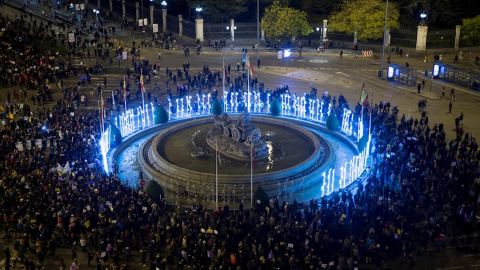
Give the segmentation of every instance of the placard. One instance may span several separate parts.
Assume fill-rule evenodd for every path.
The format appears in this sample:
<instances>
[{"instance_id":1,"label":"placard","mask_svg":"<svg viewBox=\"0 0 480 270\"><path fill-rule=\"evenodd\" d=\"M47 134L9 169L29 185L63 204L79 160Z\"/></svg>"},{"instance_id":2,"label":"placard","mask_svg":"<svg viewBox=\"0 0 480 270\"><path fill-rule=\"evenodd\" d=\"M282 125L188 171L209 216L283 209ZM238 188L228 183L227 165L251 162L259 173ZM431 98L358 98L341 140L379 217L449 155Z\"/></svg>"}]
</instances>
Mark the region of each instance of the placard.
<instances>
[{"instance_id":1,"label":"placard","mask_svg":"<svg viewBox=\"0 0 480 270\"><path fill-rule=\"evenodd\" d=\"M293 248L294 247L293 243L288 243L287 247L289 248Z\"/></svg>"}]
</instances>

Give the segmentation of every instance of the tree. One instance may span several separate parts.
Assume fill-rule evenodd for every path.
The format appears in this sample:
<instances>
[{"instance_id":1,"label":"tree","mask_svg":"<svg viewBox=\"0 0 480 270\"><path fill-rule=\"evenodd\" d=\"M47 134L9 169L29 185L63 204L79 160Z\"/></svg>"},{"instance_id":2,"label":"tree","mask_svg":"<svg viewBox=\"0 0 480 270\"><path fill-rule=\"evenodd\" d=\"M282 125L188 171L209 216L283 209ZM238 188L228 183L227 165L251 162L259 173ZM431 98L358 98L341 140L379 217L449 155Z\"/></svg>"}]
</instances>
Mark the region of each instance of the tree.
<instances>
[{"instance_id":1,"label":"tree","mask_svg":"<svg viewBox=\"0 0 480 270\"><path fill-rule=\"evenodd\" d=\"M212 106L211 108L212 114L219 115L221 115L223 112L223 107L221 103L218 99L215 99L213 103L212 102Z\"/></svg>"},{"instance_id":2,"label":"tree","mask_svg":"<svg viewBox=\"0 0 480 270\"><path fill-rule=\"evenodd\" d=\"M117 128L115 124L111 124L110 127L110 137L111 147L118 147L122 142L122 136L120 130Z\"/></svg>"},{"instance_id":3,"label":"tree","mask_svg":"<svg viewBox=\"0 0 480 270\"><path fill-rule=\"evenodd\" d=\"M157 105L157 106L154 111L154 123L157 124L164 123L168 122L169 118L168 112L166 110L162 105Z\"/></svg>"},{"instance_id":4,"label":"tree","mask_svg":"<svg viewBox=\"0 0 480 270\"><path fill-rule=\"evenodd\" d=\"M279 103L278 99L274 99L271 104L270 109L270 113L275 116L277 116L281 114L282 107L281 106L280 101Z\"/></svg>"},{"instance_id":5,"label":"tree","mask_svg":"<svg viewBox=\"0 0 480 270\"><path fill-rule=\"evenodd\" d=\"M187 0L189 7L193 9L197 7L203 7L202 16L209 22L221 22L226 19L234 18L239 15L247 11L247 0Z\"/></svg>"},{"instance_id":6,"label":"tree","mask_svg":"<svg viewBox=\"0 0 480 270\"><path fill-rule=\"evenodd\" d=\"M467 44L468 45L480 45L480 15L475 16L477 17L467 19L463 19L462 22L463 25L461 31L463 32L462 34L462 38Z\"/></svg>"},{"instance_id":7,"label":"tree","mask_svg":"<svg viewBox=\"0 0 480 270\"><path fill-rule=\"evenodd\" d=\"M146 194L150 197L156 200L160 199L160 195L163 199L165 196L164 192L161 186L156 181L152 180L147 184L145 191Z\"/></svg>"},{"instance_id":8,"label":"tree","mask_svg":"<svg viewBox=\"0 0 480 270\"><path fill-rule=\"evenodd\" d=\"M339 10L333 13L330 17L328 27L329 31L333 31L344 32L348 34L353 34L357 29L357 40L366 41L369 39L378 39L383 37L384 31L385 9L385 3L380 0L344 0L340 5ZM399 11L397 5L393 2L389 2L388 7L387 28L391 29L395 29L400 27L398 22L399 16Z\"/></svg>"},{"instance_id":9,"label":"tree","mask_svg":"<svg viewBox=\"0 0 480 270\"><path fill-rule=\"evenodd\" d=\"M326 125L329 130L336 131L339 129L339 122L335 114L336 113L331 113L328 117L326 123Z\"/></svg>"},{"instance_id":10,"label":"tree","mask_svg":"<svg viewBox=\"0 0 480 270\"><path fill-rule=\"evenodd\" d=\"M287 40L300 35L307 35L313 31L313 30L308 23L306 13L292 8L282 6L278 0L273 2L271 7L267 8L262 19L261 27L265 32L267 38L275 40Z\"/></svg>"}]
</instances>

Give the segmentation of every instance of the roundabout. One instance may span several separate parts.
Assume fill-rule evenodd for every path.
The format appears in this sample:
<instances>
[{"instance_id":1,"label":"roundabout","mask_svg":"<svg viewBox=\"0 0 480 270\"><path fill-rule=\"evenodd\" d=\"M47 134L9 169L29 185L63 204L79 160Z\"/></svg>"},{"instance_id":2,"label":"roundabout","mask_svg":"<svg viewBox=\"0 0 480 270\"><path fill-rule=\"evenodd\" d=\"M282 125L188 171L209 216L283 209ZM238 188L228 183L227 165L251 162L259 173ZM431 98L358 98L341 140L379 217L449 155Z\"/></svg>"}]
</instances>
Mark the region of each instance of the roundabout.
<instances>
[{"instance_id":1,"label":"roundabout","mask_svg":"<svg viewBox=\"0 0 480 270\"><path fill-rule=\"evenodd\" d=\"M239 159L220 153L220 163L217 175L215 171L216 149L208 144L205 139L214 122L211 116L174 120L165 124L151 127L128 136L119 147L110 151L109 158L110 162L114 161L119 165L120 177L127 185L138 186L138 175L142 172L144 179L157 182L164 190L166 200L183 204L201 203L208 207L214 207L216 181L218 181L219 203L227 203L231 205L250 202L251 187L254 191L259 187L263 188L269 196L290 202L295 198L299 201L308 201L331 193L347 186L351 181L344 182L348 172L348 163L352 172L352 161L358 154L355 143L339 132L333 132L317 122L287 117L275 117L263 114L253 114L250 121L261 130L260 138L266 142L268 156L257 159ZM236 121L241 114L235 114L230 117Z\"/></svg>"}]
</instances>

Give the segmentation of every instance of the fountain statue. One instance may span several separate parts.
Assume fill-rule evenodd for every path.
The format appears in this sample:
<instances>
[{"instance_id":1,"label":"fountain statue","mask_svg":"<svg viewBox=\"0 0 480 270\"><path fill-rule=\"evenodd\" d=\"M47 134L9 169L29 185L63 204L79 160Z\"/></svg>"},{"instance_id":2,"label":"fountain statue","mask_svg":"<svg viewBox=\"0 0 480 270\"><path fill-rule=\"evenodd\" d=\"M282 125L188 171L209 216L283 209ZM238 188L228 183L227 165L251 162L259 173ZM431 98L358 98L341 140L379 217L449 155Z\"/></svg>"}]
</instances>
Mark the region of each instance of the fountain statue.
<instances>
[{"instance_id":1,"label":"fountain statue","mask_svg":"<svg viewBox=\"0 0 480 270\"><path fill-rule=\"evenodd\" d=\"M219 152L234 159L245 160L250 160L253 151L254 159L261 159L268 156L267 142L261 137L261 131L254 125L249 125L251 115L246 111L239 115L236 121L230 119L227 113L223 113L221 116L217 115L213 115L213 127L207 135L206 139L209 146L215 149L217 145Z\"/></svg>"}]
</instances>

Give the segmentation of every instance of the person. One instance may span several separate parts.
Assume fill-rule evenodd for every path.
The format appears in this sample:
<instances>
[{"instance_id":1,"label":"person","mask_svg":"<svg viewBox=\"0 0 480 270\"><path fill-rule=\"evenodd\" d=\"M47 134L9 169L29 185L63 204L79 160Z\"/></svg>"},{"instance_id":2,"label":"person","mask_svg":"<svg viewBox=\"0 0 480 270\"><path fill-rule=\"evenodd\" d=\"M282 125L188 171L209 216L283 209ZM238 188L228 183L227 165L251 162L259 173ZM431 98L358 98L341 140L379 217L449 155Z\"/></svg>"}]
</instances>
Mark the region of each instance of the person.
<instances>
[{"instance_id":1,"label":"person","mask_svg":"<svg viewBox=\"0 0 480 270\"><path fill-rule=\"evenodd\" d=\"M158 58L161 59L161 56L162 54L160 49L158 53Z\"/></svg>"},{"instance_id":2,"label":"person","mask_svg":"<svg viewBox=\"0 0 480 270\"><path fill-rule=\"evenodd\" d=\"M458 55L455 55L455 57L453 63L459 64L458 63Z\"/></svg>"},{"instance_id":3,"label":"person","mask_svg":"<svg viewBox=\"0 0 480 270\"><path fill-rule=\"evenodd\" d=\"M417 86L418 95L419 93L420 95L420 91L422 86L420 82L419 82Z\"/></svg>"},{"instance_id":4,"label":"person","mask_svg":"<svg viewBox=\"0 0 480 270\"><path fill-rule=\"evenodd\" d=\"M451 113L452 111L452 106L453 106L451 101L450 100L449 107L449 112L447 113Z\"/></svg>"},{"instance_id":5,"label":"person","mask_svg":"<svg viewBox=\"0 0 480 270\"><path fill-rule=\"evenodd\" d=\"M240 68L240 64L238 60L237 62L237 70L238 72Z\"/></svg>"},{"instance_id":6,"label":"person","mask_svg":"<svg viewBox=\"0 0 480 270\"><path fill-rule=\"evenodd\" d=\"M455 90L453 87L450 92L450 97L451 101L455 101Z\"/></svg>"},{"instance_id":7,"label":"person","mask_svg":"<svg viewBox=\"0 0 480 270\"><path fill-rule=\"evenodd\" d=\"M343 58L343 50L341 50L340 53L340 58Z\"/></svg>"},{"instance_id":8,"label":"person","mask_svg":"<svg viewBox=\"0 0 480 270\"><path fill-rule=\"evenodd\" d=\"M423 78L422 83L422 90L426 89L425 88L425 81Z\"/></svg>"}]
</instances>

